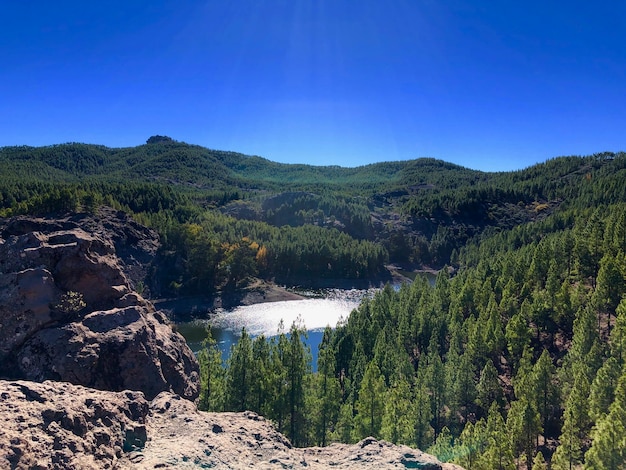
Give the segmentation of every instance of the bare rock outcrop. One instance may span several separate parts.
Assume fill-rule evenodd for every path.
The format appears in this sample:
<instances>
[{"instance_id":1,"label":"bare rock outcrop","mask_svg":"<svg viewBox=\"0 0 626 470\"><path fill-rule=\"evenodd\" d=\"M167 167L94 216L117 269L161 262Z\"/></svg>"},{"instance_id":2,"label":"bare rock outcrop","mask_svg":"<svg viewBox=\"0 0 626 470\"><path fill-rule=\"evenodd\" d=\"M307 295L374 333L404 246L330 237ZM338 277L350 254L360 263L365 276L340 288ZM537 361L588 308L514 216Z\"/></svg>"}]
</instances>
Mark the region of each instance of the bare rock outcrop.
<instances>
[{"instance_id":1,"label":"bare rock outcrop","mask_svg":"<svg viewBox=\"0 0 626 470\"><path fill-rule=\"evenodd\" d=\"M167 393L162 393L150 405L151 412L147 422L148 439L144 448L128 455L136 468L146 469L161 468L280 469L371 469L416 468L427 470L463 470L455 465L441 463L433 456L408 447L368 438L356 444L332 444L326 447L296 448L264 418L252 412L236 413L210 413L197 411L192 403Z\"/></svg>"},{"instance_id":2,"label":"bare rock outcrop","mask_svg":"<svg viewBox=\"0 0 626 470\"><path fill-rule=\"evenodd\" d=\"M133 469L171 468L262 469L293 469L358 468L371 469L416 468L431 470L452 470L461 468L454 465L441 463L432 456L410 448L368 438L356 444L333 444L324 448L296 448L266 420L254 413L208 413L198 411L193 403L169 392L163 392L149 403L140 392L104 392L64 383L54 382L0 381L0 468L28 469L87 469L100 468Z\"/></svg>"},{"instance_id":3,"label":"bare rock outcrop","mask_svg":"<svg viewBox=\"0 0 626 470\"><path fill-rule=\"evenodd\" d=\"M129 452L144 446L147 438L146 422L150 406L141 392L104 392L60 382L37 383L24 381L9 382L0 380L0 468L23 469L78 469L115 468L120 460Z\"/></svg>"},{"instance_id":4,"label":"bare rock outcrop","mask_svg":"<svg viewBox=\"0 0 626 470\"><path fill-rule=\"evenodd\" d=\"M20 217L0 222L0 376L38 381L49 380L65 381L103 390L141 390L150 399L163 391L172 391L189 399L197 398L199 391L197 361L181 335L173 332L164 315L156 311L151 303L133 291L129 273L139 272L143 257L153 256L156 251L156 235L116 211L106 210L96 217L83 214L59 219ZM124 253L125 259L118 257L118 251Z\"/></svg>"}]
</instances>

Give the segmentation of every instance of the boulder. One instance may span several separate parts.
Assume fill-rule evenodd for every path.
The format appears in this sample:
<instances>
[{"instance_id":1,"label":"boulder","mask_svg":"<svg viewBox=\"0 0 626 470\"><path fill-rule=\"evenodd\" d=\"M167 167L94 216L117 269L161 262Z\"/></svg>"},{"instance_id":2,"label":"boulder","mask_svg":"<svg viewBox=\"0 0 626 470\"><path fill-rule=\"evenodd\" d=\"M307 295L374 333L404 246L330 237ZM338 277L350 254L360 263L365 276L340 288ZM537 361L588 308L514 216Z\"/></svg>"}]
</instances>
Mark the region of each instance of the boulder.
<instances>
[{"instance_id":1,"label":"boulder","mask_svg":"<svg viewBox=\"0 0 626 470\"><path fill-rule=\"evenodd\" d=\"M97 217L80 215L58 219L20 217L0 222L0 375L17 379L66 381L103 390L121 391L127 389L140 390L150 399L163 391L172 391L188 399L196 399L199 392L199 368L195 357L180 334L173 331L165 316L156 310L152 304L134 291L128 273L141 271L137 267L156 253L153 233L114 211L106 210ZM126 260L118 258L118 250L125 252Z\"/></svg>"}]
</instances>

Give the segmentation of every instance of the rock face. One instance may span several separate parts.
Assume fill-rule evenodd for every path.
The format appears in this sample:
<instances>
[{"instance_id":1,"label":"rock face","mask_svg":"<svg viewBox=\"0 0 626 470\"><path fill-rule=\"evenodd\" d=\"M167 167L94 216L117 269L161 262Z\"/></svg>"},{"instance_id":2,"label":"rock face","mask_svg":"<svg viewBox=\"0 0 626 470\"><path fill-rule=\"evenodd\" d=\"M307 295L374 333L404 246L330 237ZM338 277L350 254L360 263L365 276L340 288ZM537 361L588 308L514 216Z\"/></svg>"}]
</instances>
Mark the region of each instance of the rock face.
<instances>
[{"instance_id":1,"label":"rock face","mask_svg":"<svg viewBox=\"0 0 626 470\"><path fill-rule=\"evenodd\" d=\"M416 468L431 470L452 470L461 468L450 464L442 464L434 457L404 446L397 446L370 438L353 445L333 444L325 448L296 449L264 419L253 413L207 413L198 411L193 403L169 392L163 392L149 403L139 392L103 392L59 382L34 383L25 381L0 382L0 468L29 469L82 469L105 468L128 469L178 468L206 468L229 469L251 468L270 469L290 468L322 469L331 467L340 469L359 468L371 469Z\"/></svg>"},{"instance_id":2,"label":"rock face","mask_svg":"<svg viewBox=\"0 0 626 470\"><path fill-rule=\"evenodd\" d=\"M181 336L172 330L165 317L154 309L153 305L132 290L133 276L140 279L147 260L157 252L158 240L153 232L131 221L123 214L108 209L96 217L80 215L58 219L20 217L0 222L0 376L37 381L50 380L66 381L103 390L119 391L129 389L142 391L150 399L163 391L172 391L188 399L196 399L199 393L197 361Z\"/></svg>"}]
</instances>

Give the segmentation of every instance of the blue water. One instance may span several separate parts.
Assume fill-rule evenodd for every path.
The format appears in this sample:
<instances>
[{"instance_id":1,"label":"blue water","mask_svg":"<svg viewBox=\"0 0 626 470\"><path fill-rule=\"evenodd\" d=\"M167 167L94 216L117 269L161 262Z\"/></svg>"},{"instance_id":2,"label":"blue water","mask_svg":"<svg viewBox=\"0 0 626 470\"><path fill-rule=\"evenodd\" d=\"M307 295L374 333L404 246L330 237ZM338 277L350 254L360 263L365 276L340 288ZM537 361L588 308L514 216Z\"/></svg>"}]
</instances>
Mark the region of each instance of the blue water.
<instances>
[{"instance_id":1,"label":"blue water","mask_svg":"<svg viewBox=\"0 0 626 470\"><path fill-rule=\"evenodd\" d=\"M282 320L283 330L286 334L293 322L299 322L307 331L306 344L310 347L313 360L313 370L316 366L318 348L323 336L323 331L326 326L335 327L339 321L347 319L351 311L357 307L364 296L371 295L372 291L362 290L332 290L326 291L319 297L277 302L263 303L247 306L241 306L231 310L218 310L210 314L208 319L177 324L178 331L184 336L192 350L196 353L202 346L202 341L207 337L207 328L211 327L211 335L216 339L225 360L228 356L231 346L238 341L243 327L253 337L263 334L268 338L277 335Z\"/></svg>"},{"instance_id":2,"label":"blue water","mask_svg":"<svg viewBox=\"0 0 626 470\"><path fill-rule=\"evenodd\" d=\"M254 337L262 334L269 338L278 334L281 321L283 325L283 330L286 334L294 321L301 322L307 331L306 343L310 348L313 360L311 368L316 369L318 350L326 326L335 327L339 321L347 319L352 310L357 308L364 296L372 296L377 289L357 290L327 289L319 291L299 292L306 299L255 304L248 306L242 306L229 310L219 309L209 314L207 319L177 324L178 331L183 335L194 352L199 351L210 327L212 336L218 342L224 361L228 358L231 346L237 342L244 327L249 334ZM435 281L435 275L424 273L432 286Z\"/></svg>"}]
</instances>

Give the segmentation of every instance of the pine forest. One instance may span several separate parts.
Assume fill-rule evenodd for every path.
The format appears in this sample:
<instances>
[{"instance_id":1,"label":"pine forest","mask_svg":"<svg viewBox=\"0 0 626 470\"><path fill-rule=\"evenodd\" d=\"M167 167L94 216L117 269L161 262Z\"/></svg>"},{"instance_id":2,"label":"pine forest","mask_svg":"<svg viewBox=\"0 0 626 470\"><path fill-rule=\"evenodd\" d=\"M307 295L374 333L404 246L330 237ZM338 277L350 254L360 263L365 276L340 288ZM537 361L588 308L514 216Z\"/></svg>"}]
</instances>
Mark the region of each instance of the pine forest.
<instances>
[{"instance_id":1,"label":"pine forest","mask_svg":"<svg viewBox=\"0 0 626 470\"><path fill-rule=\"evenodd\" d=\"M225 363L215 341L209 336L199 354L202 390L198 406L209 411L254 411L269 418L296 446L326 445L332 442L356 442L368 436L416 447L468 469L626 469L626 157L624 153L561 157L515 172L483 173L432 159L382 163L354 168L277 164L259 157L206 149L154 135L144 146L117 149L85 144L0 148L0 216L94 211L103 204L126 212L158 232L162 244L154 270L145 288L152 296L178 296L240 289L256 279L296 286L311 278L347 284L386 283L375 295L364 300L344 322L326 327L315 364L305 341L306 324L283 325L274 337L250 336L245 328ZM395 288L388 282L393 269L409 272L426 269L439 272L433 284L421 277Z\"/></svg>"}]
</instances>

